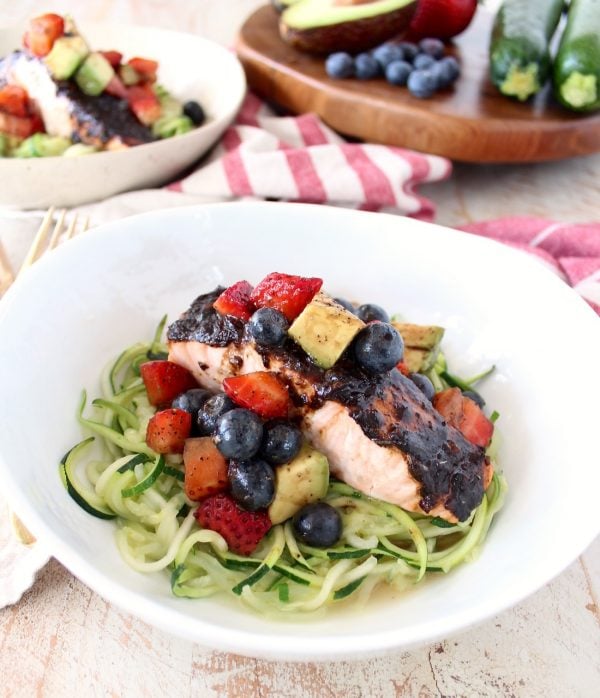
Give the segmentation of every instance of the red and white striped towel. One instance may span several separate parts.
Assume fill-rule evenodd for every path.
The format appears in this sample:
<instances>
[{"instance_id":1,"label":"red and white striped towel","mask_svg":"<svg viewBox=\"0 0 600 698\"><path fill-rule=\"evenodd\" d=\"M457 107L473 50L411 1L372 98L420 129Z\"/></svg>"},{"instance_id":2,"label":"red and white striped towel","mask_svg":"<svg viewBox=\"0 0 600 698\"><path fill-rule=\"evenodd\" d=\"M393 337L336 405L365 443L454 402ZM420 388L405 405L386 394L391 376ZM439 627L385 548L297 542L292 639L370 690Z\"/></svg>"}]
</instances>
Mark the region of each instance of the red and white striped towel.
<instances>
[{"instance_id":1,"label":"red and white striped towel","mask_svg":"<svg viewBox=\"0 0 600 698\"><path fill-rule=\"evenodd\" d=\"M554 222L543 218L525 217L508 217L500 219L463 225L462 230L496 240L533 254L542 260L558 275L578 292L600 316L600 223L579 224Z\"/></svg>"}]
</instances>

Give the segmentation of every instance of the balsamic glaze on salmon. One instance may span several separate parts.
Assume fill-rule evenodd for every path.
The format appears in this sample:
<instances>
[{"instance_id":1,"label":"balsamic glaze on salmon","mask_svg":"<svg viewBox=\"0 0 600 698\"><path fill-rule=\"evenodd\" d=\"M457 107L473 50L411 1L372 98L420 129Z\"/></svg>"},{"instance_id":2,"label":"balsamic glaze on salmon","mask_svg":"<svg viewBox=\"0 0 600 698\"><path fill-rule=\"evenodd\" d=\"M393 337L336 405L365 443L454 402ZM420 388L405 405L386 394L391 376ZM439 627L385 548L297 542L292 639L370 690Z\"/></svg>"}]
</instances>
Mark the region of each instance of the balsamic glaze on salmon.
<instances>
[{"instance_id":1,"label":"balsamic glaze on salmon","mask_svg":"<svg viewBox=\"0 0 600 698\"><path fill-rule=\"evenodd\" d=\"M299 417L316 410L329 401L343 405L367 438L379 446L395 449L403 453L411 477L418 483L419 507L425 514L442 505L458 520L465 521L484 496L485 471L489 466L484 449L471 443L456 429L448 425L412 381L395 369L377 376L366 373L345 355L329 370L320 369L296 343L289 339L280 347L253 347L267 370L274 370L287 385ZM167 336L170 343L198 342L215 347L236 346L243 352L243 347L251 343L243 321L219 313L211 306L223 289L219 288L212 292L198 297L180 319L168 328ZM233 375L242 368L243 360L238 366L229 358L228 370Z\"/></svg>"}]
</instances>

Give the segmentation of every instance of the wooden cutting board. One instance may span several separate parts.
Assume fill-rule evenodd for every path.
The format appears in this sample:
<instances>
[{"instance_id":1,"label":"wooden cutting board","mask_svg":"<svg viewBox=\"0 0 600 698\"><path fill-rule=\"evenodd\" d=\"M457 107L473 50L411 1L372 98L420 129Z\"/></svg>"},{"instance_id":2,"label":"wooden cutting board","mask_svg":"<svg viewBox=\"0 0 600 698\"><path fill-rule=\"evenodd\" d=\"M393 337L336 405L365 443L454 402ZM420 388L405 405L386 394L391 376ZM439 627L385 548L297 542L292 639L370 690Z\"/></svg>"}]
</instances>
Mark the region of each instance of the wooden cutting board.
<instances>
[{"instance_id":1,"label":"wooden cutting board","mask_svg":"<svg viewBox=\"0 0 600 698\"><path fill-rule=\"evenodd\" d=\"M271 6L264 6L249 17L238 35L237 50L246 71L250 87L261 96L297 113L316 112L329 125L340 133L367 141L400 146L445 156L458 161L486 163L530 162L561 159L600 151L600 113L582 115L569 112L554 101L549 85L531 101L524 104L503 97L491 83L488 76L488 45L493 15L480 8L474 21L467 31L457 38L452 51L462 63L462 75L453 89L423 100L412 97L406 89L389 85L383 78L370 81L334 80L327 77L324 68L324 60L295 50L280 40L277 26L278 16Z\"/></svg>"}]
</instances>

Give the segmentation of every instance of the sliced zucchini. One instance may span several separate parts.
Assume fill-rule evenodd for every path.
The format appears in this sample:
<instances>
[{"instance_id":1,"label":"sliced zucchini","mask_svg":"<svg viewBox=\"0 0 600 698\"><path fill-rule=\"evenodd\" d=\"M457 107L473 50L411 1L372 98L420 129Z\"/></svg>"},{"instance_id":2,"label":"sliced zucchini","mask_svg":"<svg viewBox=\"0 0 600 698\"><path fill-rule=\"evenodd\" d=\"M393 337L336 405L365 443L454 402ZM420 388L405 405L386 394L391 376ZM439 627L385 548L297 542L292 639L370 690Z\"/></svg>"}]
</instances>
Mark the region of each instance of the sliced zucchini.
<instances>
[{"instance_id":1,"label":"sliced zucchini","mask_svg":"<svg viewBox=\"0 0 600 698\"><path fill-rule=\"evenodd\" d=\"M125 498L132 497L140 494L152 486L156 481L163 471L165 464L164 455L159 455L149 473L140 481L131 487L123 489L121 492L122 497Z\"/></svg>"},{"instance_id":2,"label":"sliced zucchini","mask_svg":"<svg viewBox=\"0 0 600 698\"><path fill-rule=\"evenodd\" d=\"M88 513L98 518L105 519L113 519L117 516L94 491L83 485L77 476L75 469L78 458L82 451L86 449L95 439L95 437L90 437L80 442L67 452L60 463L61 473L61 478L66 486L68 493L78 505Z\"/></svg>"}]
</instances>

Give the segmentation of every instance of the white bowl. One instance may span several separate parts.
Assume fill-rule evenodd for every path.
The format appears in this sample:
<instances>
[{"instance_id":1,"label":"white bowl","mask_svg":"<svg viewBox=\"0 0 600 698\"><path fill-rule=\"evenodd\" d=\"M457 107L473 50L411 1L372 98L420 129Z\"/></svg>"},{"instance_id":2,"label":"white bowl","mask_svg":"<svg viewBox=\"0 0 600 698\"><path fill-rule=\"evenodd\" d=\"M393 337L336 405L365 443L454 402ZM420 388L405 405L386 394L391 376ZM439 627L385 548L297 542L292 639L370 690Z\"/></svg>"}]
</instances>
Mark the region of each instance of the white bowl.
<instances>
[{"instance_id":1,"label":"white bowl","mask_svg":"<svg viewBox=\"0 0 600 698\"><path fill-rule=\"evenodd\" d=\"M154 28L118 25L80 23L80 30L92 48L99 50L115 49L121 51L125 57L142 56L159 61L158 79L173 95L183 101L196 99L204 108L208 116L205 124L184 135L130 148L123 151L97 153L85 156L24 159L0 158L0 204L16 208L44 208L52 205L69 207L108 197L123 191L155 186L169 181L199 159L217 140L236 115L246 90L246 83L242 67L233 53L216 43L194 35ZM0 57L21 46L23 27L0 29Z\"/></svg>"},{"instance_id":2,"label":"white bowl","mask_svg":"<svg viewBox=\"0 0 600 698\"><path fill-rule=\"evenodd\" d=\"M595 494L600 488L597 448L599 373L595 369L600 341L600 322L588 306L562 282L529 256L488 240L404 218L305 205L239 203L163 211L123 220L89 232L42 258L13 286L0 304L0 334L2 341L0 424L0 479L13 508L53 555L92 588L117 605L166 630L216 648L260 657L303 660L361 657L442 638L511 606L549 581L583 551L600 530ZM327 289L339 295L379 303L413 321L445 325L445 346L451 366L459 373L471 374L493 362L498 370L481 388L490 408L499 410L502 444L498 461L509 483L509 494L478 559L400 595L382 594L362 611L335 611L325 617L298 623L268 620L224 599L189 600L172 597L165 573L145 575L132 571L120 558L114 540L115 524L88 517L67 495L57 474L57 459L81 437L74 415L81 387L98 390L98 374L105 361L133 342L149 337L164 311L173 319L202 291L243 278L256 282L271 270L322 276Z\"/></svg>"}]
</instances>

